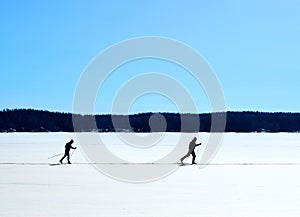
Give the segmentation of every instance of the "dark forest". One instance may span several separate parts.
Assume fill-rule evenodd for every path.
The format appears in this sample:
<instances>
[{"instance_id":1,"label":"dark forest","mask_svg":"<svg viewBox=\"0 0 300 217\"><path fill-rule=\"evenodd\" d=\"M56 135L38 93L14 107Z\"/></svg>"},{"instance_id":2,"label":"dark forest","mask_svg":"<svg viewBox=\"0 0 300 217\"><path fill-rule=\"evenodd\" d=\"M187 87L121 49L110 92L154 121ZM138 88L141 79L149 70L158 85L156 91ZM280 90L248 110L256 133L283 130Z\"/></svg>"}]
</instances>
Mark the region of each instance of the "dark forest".
<instances>
[{"instance_id":1,"label":"dark forest","mask_svg":"<svg viewBox=\"0 0 300 217\"><path fill-rule=\"evenodd\" d=\"M69 113L52 112L39 110L27 109L16 109L12 110L6 109L0 112L0 132L74 132L72 118L74 118L82 124L80 128L75 130L81 132L110 132L121 131L128 132L132 131L137 132L150 132L154 130L150 128L149 120L153 113L144 113L125 116L127 115L73 115ZM225 132L300 132L300 113L286 113L280 112L274 113L245 111L243 112L226 112L227 121L226 122ZM181 122L182 118L190 119L191 120L199 116L200 122L199 129L192 129L193 132L211 132L211 114L189 114L167 113L160 113L160 115L164 117L165 128L156 127L154 131L181 132ZM121 123L129 119L130 125L127 125L115 127L113 123L112 119L117 120ZM89 124L92 117L95 124Z\"/></svg>"}]
</instances>

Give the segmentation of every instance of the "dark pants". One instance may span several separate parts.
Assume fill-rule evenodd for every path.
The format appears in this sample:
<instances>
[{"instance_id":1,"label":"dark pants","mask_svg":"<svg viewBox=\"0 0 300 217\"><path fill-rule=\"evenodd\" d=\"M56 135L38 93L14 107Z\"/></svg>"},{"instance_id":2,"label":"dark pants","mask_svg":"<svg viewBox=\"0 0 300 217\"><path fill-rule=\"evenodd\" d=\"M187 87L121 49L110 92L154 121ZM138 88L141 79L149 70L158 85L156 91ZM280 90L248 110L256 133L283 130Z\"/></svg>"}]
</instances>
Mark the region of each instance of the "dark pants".
<instances>
[{"instance_id":1,"label":"dark pants","mask_svg":"<svg viewBox=\"0 0 300 217\"><path fill-rule=\"evenodd\" d=\"M191 154L193 158L192 159L192 163L196 163L195 162L196 155L194 151L193 150Z\"/></svg>"},{"instance_id":2,"label":"dark pants","mask_svg":"<svg viewBox=\"0 0 300 217\"><path fill-rule=\"evenodd\" d=\"M189 152L184 156L180 159L182 161L186 158L190 156L190 154L193 156L192 161L192 163L195 163L196 154L195 154L194 150L191 152Z\"/></svg>"},{"instance_id":3,"label":"dark pants","mask_svg":"<svg viewBox=\"0 0 300 217\"><path fill-rule=\"evenodd\" d=\"M70 162L70 156L69 152L65 152L64 156L63 156L60 161L61 163L66 156L69 164Z\"/></svg>"}]
</instances>

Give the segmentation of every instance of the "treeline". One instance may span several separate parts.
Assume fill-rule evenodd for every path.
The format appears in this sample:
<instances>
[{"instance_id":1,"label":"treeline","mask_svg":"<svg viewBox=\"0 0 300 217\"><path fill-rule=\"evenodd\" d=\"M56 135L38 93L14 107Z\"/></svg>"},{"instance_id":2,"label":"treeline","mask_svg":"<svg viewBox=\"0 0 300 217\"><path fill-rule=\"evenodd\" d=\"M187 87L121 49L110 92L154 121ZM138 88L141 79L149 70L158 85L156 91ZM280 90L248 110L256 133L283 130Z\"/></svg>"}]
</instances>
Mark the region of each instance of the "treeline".
<instances>
[{"instance_id":1,"label":"treeline","mask_svg":"<svg viewBox=\"0 0 300 217\"><path fill-rule=\"evenodd\" d=\"M188 132L194 131L205 132L211 132L211 120L212 114L188 114L166 113L162 113L157 116L153 116L153 113L146 113L131 115L128 117L124 115L73 115L70 113L64 113L27 109L19 109L11 110L7 109L0 112L0 132L75 132L73 131L86 132L94 131L101 132L113 132L118 131L131 132L129 131L138 132L164 131L171 132L178 132L182 131L181 124L183 120L187 123L191 122L199 117L200 123L198 128L184 128ZM248 112L226 112L227 121L226 122L225 132L300 132L300 113L284 113ZM78 123L75 128L73 125L73 119Z\"/></svg>"}]
</instances>

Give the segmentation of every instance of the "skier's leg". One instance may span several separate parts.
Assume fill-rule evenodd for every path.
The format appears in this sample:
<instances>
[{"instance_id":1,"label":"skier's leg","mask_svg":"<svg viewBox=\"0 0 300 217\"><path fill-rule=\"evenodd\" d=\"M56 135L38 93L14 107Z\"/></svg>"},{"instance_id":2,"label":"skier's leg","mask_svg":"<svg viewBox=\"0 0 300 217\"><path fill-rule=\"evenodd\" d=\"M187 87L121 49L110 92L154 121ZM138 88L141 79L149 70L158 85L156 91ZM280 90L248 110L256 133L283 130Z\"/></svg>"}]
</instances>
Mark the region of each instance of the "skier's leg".
<instances>
[{"instance_id":1,"label":"skier's leg","mask_svg":"<svg viewBox=\"0 0 300 217\"><path fill-rule=\"evenodd\" d=\"M196 155L194 151L191 152L193 153L191 153L193 157L192 162L192 164L196 164L195 161Z\"/></svg>"},{"instance_id":2,"label":"skier's leg","mask_svg":"<svg viewBox=\"0 0 300 217\"><path fill-rule=\"evenodd\" d=\"M67 156L66 155L65 153L64 155L59 162L62 163L63 159Z\"/></svg>"},{"instance_id":3,"label":"skier's leg","mask_svg":"<svg viewBox=\"0 0 300 217\"><path fill-rule=\"evenodd\" d=\"M68 153L67 157L68 161L68 164L71 164L70 159L70 154Z\"/></svg>"},{"instance_id":4,"label":"skier's leg","mask_svg":"<svg viewBox=\"0 0 300 217\"><path fill-rule=\"evenodd\" d=\"M188 157L189 157L190 153L189 151L186 155L184 155L180 160L182 164L183 162L183 160Z\"/></svg>"}]
</instances>

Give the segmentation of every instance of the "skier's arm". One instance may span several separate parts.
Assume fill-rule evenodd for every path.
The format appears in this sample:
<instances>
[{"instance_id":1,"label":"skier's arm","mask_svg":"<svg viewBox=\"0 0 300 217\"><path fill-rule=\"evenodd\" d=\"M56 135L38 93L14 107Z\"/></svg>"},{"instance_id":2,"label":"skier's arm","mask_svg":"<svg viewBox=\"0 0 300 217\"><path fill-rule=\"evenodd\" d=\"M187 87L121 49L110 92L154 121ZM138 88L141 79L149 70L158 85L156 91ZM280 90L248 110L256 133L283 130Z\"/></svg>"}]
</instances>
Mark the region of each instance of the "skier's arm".
<instances>
[{"instance_id":1,"label":"skier's arm","mask_svg":"<svg viewBox=\"0 0 300 217\"><path fill-rule=\"evenodd\" d=\"M201 144L200 142L198 145L197 143L195 147L202 145Z\"/></svg>"},{"instance_id":2,"label":"skier's arm","mask_svg":"<svg viewBox=\"0 0 300 217\"><path fill-rule=\"evenodd\" d=\"M71 145L71 149L76 149L78 147L72 147Z\"/></svg>"}]
</instances>

